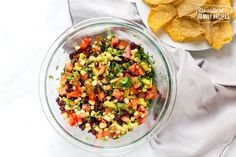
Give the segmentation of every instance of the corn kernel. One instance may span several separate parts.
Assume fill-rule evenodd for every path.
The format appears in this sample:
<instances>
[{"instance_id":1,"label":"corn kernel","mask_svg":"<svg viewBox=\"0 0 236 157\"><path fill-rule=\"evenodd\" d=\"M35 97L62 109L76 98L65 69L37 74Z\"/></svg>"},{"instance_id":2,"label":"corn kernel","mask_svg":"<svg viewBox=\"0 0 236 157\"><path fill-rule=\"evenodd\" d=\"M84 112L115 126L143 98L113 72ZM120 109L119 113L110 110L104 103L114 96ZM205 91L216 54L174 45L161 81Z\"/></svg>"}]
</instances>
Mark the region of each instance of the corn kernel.
<instances>
[{"instance_id":1,"label":"corn kernel","mask_svg":"<svg viewBox=\"0 0 236 157\"><path fill-rule=\"evenodd\" d=\"M134 121L135 119L136 118L132 116L131 119L131 121Z\"/></svg>"},{"instance_id":2,"label":"corn kernel","mask_svg":"<svg viewBox=\"0 0 236 157\"><path fill-rule=\"evenodd\" d=\"M110 116L106 115L105 114L103 118L107 121L110 122L108 121L112 121L111 120Z\"/></svg>"},{"instance_id":3,"label":"corn kernel","mask_svg":"<svg viewBox=\"0 0 236 157\"><path fill-rule=\"evenodd\" d=\"M80 63L83 67L85 65L86 61L84 60L80 60Z\"/></svg>"},{"instance_id":4,"label":"corn kernel","mask_svg":"<svg viewBox=\"0 0 236 157\"><path fill-rule=\"evenodd\" d=\"M78 112L81 114L85 114L85 109L84 111L83 109Z\"/></svg>"},{"instance_id":5,"label":"corn kernel","mask_svg":"<svg viewBox=\"0 0 236 157\"><path fill-rule=\"evenodd\" d=\"M97 81L95 79L92 83L93 86L96 86L97 85Z\"/></svg>"},{"instance_id":6,"label":"corn kernel","mask_svg":"<svg viewBox=\"0 0 236 157\"><path fill-rule=\"evenodd\" d=\"M144 118L145 116L145 114L143 114L142 113L141 118Z\"/></svg>"},{"instance_id":7,"label":"corn kernel","mask_svg":"<svg viewBox=\"0 0 236 157\"><path fill-rule=\"evenodd\" d=\"M75 49L76 51L80 49L82 47L78 46L75 46Z\"/></svg>"},{"instance_id":8,"label":"corn kernel","mask_svg":"<svg viewBox=\"0 0 236 157\"><path fill-rule=\"evenodd\" d=\"M81 97L84 97L82 98L86 97L86 93L82 93Z\"/></svg>"},{"instance_id":9,"label":"corn kernel","mask_svg":"<svg viewBox=\"0 0 236 157\"><path fill-rule=\"evenodd\" d=\"M127 105L129 103L129 99L127 98L125 98L124 101Z\"/></svg>"},{"instance_id":10,"label":"corn kernel","mask_svg":"<svg viewBox=\"0 0 236 157\"><path fill-rule=\"evenodd\" d=\"M93 105L90 107L93 111L94 110L94 106Z\"/></svg>"},{"instance_id":11,"label":"corn kernel","mask_svg":"<svg viewBox=\"0 0 236 157\"><path fill-rule=\"evenodd\" d=\"M105 123L100 123L99 126L102 130L104 128L108 125Z\"/></svg>"},{"instance_id":12,"label":"corn kernel","mask_svg":"<svg viewBox=\"0 0 236 157\"><path fill-rule=\"evenodd\" d=\"M91 130L91 127L89 123L86 123L85 126L85 130L87 131Z\"/></svg>"},{"instance_id":13,"label":"corn kernel","mask_svg":"<svg viewBox=\"0 0 236 157\"><path fill-rule=\"evenodd\" d=\"M63 118L67 118L68 116L69 115L65 112L62 114Z\"/></svg>"},{"instance_id":14,"label":"corn kernel","mask_svg":"<svg viewBox=\"0 0 236 157\"><path fill-rule=\"evenodd\" d=\"M118 102L118 99L114 99L113 101L114 103Z\"/></svg>"},{"instance_id":15,"label":"corn kernel","mask_svg":"<svg viewBox=\"0 0 236 157\"><path fill-rule=\"evenodd\" d=\"M134 116L138 116L139 112L137 111L135 111Z\"/></svg>"},{"instance_id":16,"label":"corn kernel","mask_svg":"<svg viewBox=\"0 0 236 157\"><path fill-rule=\"evenodd\" d=\"M88 116L89 116L89 112L86 112L85 115Z\"/></svg>"},{"instance_id":17,"label":"corn kernel","mask_svg":"<svg viewBox=\"0 0 236 157\"><path fill-rule=\"evenodd\" d=\"M95 105L95 101L93 100L89 100L88 102L90 103L88 104Z\"/></svg>"},{"instance_id":18,"label":"corn kernel","mask_svg":"<svg viewBox=\"0 0 236 157\"><path fill-rule=\"evenodd\" d=\"M91 116L94 116L95 115L95 111L92 111L91 114ZM92 106L91 105L91 107L92 107Z\"/></svg>"},{"instance_id":19,"label":"corn kernel","mask_svg":"<svg viewBox=\"0 0 236 157\"><path fill-rule=\"evenodd\" d=\"M111 99L111 96L107 96L106 99L109 100Z\"/></svg>"},{"instance_id":20,"label":"corn kernel","mask_svg":"<svg viewBox=\"0 0 236 157\"><path fill-rule=\"evenodd\" d=\"M69 105L65 105L65 110L71 110L71 107Z\"/></svg>"},{"instance_id":21,"label":"corn kernel","mask_svg":"<svg viewBox=\"0 0 236 157\"><path fill-rule=\"evenodd\" d=\"M111 35L108 35L107 38L109 40L111 40Z\"/></svg>"},{"instance_id":22,"label":"corn kernel","mask_svg":"<svg viewBox=\"0 0 236 157\"><path fill-rule=\"evenodd\" d=\"M96 80L98 79L97 76L93 76L93 79Z\"/></svg>"}]
</instances>

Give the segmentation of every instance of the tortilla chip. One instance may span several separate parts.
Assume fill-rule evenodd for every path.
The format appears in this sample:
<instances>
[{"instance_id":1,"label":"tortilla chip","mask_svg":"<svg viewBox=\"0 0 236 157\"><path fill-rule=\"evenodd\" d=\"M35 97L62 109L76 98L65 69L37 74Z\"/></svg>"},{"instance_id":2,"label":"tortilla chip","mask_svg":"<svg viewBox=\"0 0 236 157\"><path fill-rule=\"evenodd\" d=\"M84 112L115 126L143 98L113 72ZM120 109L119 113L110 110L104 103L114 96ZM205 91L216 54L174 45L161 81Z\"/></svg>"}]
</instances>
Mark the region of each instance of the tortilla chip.
<instances>
[{"instance_id":1,"label":"tortilla chip","mask_svg":"<svg viewBox=\"0 0 236 157\"><path fill-rule=\"evenodd\" d=\"M175 6L176 6L180 4L183 0L176 0L171 3Z\"/></svg>"},{"instance_id":2,"label":"tortilla chip","mask_svg":"<svg viewBox=\"0 0 236 157\"><path fill-rule=\"evenodd\" d=\"M218 49L220 49L224 44L228 43L232 40L233 34L233 30L231 25L230 22L221 22L223 23L218 23L214 25L213 24L212 33L212 44L213 48Z\"/></svg>"},{"instance_id":3,"label":"tortilla chip","mask_svg":"<svg viewBox=\"0 0 236 157\"><path fill-rule=\"evenodd\" d=\"M205 32L204 28L199 24L196 21L188 19L182 18L176 18L174 19L166 25L165 24L164 29L174 41L181 42L191 40L189 39L193 40L197 38Z\"/></svg>"},{"instance_id":4,"label":"tortilla chip","mask_svg":"<svg viewBox=\"0 0 236 157\"><path fill-rule=\"evenodd\" d=\"M176 0L144 0L145 3L149 5L154 5L163 4L167 4L172 2Z\"/></svg>"},{"instance_id":5,"label":"tortilla chip","mask_svg":"<svg viewBox=\"0 0 236 157\"><path fill-rule=\"evenodd\" d=\"M209 1L207 0L182 0L184 1L177 6L178 17L182 17L192 13L202 6L206 4Z\"/></svg>"},{"instance_id":6,"label":"tortilla chip","mask_svg":"<svg viewBox=\"0 0 236 157\"><path fill-rule=\"evenodd\" d=\"M212 39L213 41L212 36L212 27L213 27L211 23L205 23L201 24L202 26L205 30L205 31L204 35L209 44L212 45Z\"/></svg>"},{"instance_id":7,"label":"tortilla chip","mask_svg":"<svg viewBox=\"0 0 236 157\"><path fill-rule=\"evenodd\" d=\"M170 21L177 13L177 12L174 6L170 4L165 4L167 5L159 5L158 7L154 8L152 8L150 14L149 12L148 23L149 27L155 32L159 32L157 31L164 25Z\"/></svg>"}]
</instances>

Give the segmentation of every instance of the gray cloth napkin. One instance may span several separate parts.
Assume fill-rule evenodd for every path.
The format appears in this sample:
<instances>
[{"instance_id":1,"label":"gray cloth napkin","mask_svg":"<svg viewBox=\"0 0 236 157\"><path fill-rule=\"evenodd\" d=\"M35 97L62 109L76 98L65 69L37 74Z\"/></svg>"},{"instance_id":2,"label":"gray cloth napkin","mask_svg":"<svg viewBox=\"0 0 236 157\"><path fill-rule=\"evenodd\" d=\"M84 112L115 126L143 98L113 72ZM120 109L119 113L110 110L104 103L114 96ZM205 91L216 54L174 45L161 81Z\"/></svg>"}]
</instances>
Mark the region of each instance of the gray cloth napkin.
<instances>
[{"instance_id":1,"label":"gray cloth napkin","mask_svg":"<svg viewBox=\"0 0 236 157\"><path fill-rule=\"evenodd\" d=\"M203 60L194 60L189 53L181 49L174 49L164 45L174 61L177 73L177 95L175 107L166 127L163 130L155 139L150 142L156 152L156 156L161 157L219 157L228 144L233 140L236 135L236 122L235 118L236 112L236 74L228 73L219 67L214 66ZM74 0L69 0L70 12L74 24L88 18L103 16L109 16L125 18L140 22L140 18L135 7L135 5L127 0Z\"/></svg>"}]
</instances>

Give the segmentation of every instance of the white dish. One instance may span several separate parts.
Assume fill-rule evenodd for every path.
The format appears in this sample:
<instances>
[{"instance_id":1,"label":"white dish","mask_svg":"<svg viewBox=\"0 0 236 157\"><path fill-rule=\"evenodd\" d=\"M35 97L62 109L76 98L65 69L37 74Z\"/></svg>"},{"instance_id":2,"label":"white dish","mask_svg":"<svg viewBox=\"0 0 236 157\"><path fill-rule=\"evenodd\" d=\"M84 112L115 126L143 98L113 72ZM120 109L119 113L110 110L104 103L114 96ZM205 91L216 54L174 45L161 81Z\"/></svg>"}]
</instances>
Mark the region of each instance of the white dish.
<instances>
[{"instance_id":1,"label":"white dish","mask_svg":"<svg viewBox=\"0 0 236 157\"><path fill-rule=\"evenodd\" d=\"M157 35L161 41L167 44L172 47L186 49L184 50L195 51L200 51L204 50L211 49L211 46L206 42L208 41L204 41L186 42L182 43L173 41L166 33L161 30L160 30ZM150 11L149 5L145 4L143 0L136 0L136 3L138 11L145 26L149 29L150 29L147 23L148 15ZM232 23L233 29L235 35L236 25L236 21L235 19ZM236 9L236 6L234 2L234 9Z\"/></svg>"}]
</instances>

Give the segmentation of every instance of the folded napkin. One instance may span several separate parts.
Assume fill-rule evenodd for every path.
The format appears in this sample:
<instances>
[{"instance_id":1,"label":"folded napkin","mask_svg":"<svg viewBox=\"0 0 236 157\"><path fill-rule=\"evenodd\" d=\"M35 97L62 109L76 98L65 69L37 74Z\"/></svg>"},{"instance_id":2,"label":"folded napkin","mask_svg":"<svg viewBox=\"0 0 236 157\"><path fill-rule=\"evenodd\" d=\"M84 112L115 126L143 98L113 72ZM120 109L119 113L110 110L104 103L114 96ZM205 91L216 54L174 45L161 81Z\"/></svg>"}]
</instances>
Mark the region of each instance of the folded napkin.
<instances>
[{"instance_id":1,"label":"folded napkin","mask_svg":"<svg viewBox=\"0 0 236 157\"><path fill-rule=\"evenodd\" d=\"M205 60L194 60L190 54L190 53L180 49L174 49L167 46L163 45L171 55L174 62L177 73L177 94L175 107L171 116L166 126L156 138L149 143L155 151L157 157L220 157L228 144L233 140L236 135L236 122L235 118L236 112L236 73L228 73L219 67L213 66ZM74 0L69 0L71 17L74 24L88 18L103 16L111 16L129 19L140 22L140 18L135 7L135 5L127 0Z\"/></svg>"}]
</instances>

